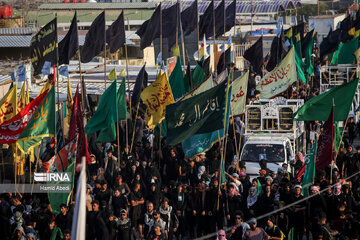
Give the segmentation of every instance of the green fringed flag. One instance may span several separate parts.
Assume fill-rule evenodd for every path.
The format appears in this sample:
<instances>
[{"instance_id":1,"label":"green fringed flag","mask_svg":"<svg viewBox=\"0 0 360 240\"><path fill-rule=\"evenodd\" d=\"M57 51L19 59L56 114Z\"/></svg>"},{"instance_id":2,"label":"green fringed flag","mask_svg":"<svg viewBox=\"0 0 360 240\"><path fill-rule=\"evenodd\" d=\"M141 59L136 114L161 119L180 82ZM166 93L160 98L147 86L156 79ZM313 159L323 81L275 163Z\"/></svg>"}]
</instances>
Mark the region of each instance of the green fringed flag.
<instances>
[{"instance_id":1,"label":"green fringed flag","mask_svg":"<svg viewBox=\"0 0 360 240\"><path fill-rule=\"evenodd\" d=\"M32 116L32 117L17 140L17 144L22 152L27 153L34 147L40 144L44 137L54 137L56 133L55 128L56 128L55 117L55 89L56 88L52 87L40 104Z\"/></svg>"}]
</instances>

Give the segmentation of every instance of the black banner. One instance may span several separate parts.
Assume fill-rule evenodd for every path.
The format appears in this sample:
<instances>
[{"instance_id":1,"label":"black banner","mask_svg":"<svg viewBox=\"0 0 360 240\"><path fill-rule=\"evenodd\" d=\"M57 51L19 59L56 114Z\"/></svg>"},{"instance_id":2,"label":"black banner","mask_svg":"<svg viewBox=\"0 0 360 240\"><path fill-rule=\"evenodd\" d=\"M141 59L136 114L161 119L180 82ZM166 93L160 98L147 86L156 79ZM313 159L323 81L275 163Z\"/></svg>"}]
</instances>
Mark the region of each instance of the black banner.
<instances>
[{"instance_id":1,"label":"black banner","mask_svg":"<svg viewBox=\"0 0 360 240\"><path fill-rule=\"evenodd\" d=\"M47 24L32 38L30 48L30 56L31 60L34 70L34 75L38 75L41 71L45 61L51 62L52 65L57 63L56 49L57 47L57 20L56 18Z\"/></svg>"}]
</instances>

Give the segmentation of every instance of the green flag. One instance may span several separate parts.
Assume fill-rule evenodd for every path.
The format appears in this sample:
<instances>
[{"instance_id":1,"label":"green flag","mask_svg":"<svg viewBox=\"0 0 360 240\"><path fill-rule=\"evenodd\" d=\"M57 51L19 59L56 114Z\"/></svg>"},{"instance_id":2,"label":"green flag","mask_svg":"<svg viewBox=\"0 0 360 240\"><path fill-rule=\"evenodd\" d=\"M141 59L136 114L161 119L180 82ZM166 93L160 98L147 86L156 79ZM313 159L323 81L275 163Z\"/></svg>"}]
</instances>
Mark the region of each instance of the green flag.
<instances>
[{"instance_id":1,"label":"green flag","mask_svg":"<svg viewBox=\"0 0 360 240\"><path fill-rule=\"evenodd\" d=\"M96 111L89 121L85 127L86 134L88 135L108 127L113 123L117 122L117 94L116 90L117 86L117 80L115 79L111 85L107 88L101 97L100 100L99 104Z\"/></svg>"},{"instance_id":2,"label":"green flag","mask_svg":"<svg viewBox=\"0 0 360 240\"><path fill-rule=\"evenodd\" d=\"M306 65L302 62L302 58L301 45L300 34L298 34L297 37L298 40L297 41L295 44L295 60L297 72L297 78L303 82L305 84L306 84L306 80L305 75L303 71L303 69L305 66Z\"/></svg>"},{"instance_id":3,"label":"green flag","mask_svg":"<svg viewBox=\"0 0 360 240\"><path fill-rule=\"evenodd\" d=\"M60 208L60 204L64 204L68 205L70 201L72 191L66 192L61 191L57 192L49 192L48 195L51 207L51 209L52 213L56 215L60 213L61 213ZM65 171L63 172L68 172L70 176L71 182L71 187L72 189L74 185L75 169L75 158L72 158L73 162L69 165L67 167ZM57 181L59 182L51 183L51 185L56 185L56 187L60 187L64 185L61 181Z\"/></svg>"},{"instance_id":4,"label":"green flag","mask_svg":"<svg viewBox=\"0 0 360 240\"><path fill-rule=\"evenodd\" d=\"M309 192L308 190L310 185L312 185L314 181L315 175L316 158L317 152L317 148L318 142L316 138L313 144L309 153L306 158L305 165L305 169L304 176L302 181L302 185L303 189L302 189L304 197L307 197Z\"/></svg>"},{"instance_id":5,"label":"green flag","mask_svg":"<svg viewBox=\"0 0 360 240\"><path fill-rule=\"evenodd\" d=\"M193 85L194 89L196 87L204 81L205 77L205 73L203 69L200 65L197 64L195 68L192 72Z\"/></svg>"},{"instance_id":6,"label":"green flag","mask_svg":"<svg viewBox=\"0 0 360 240\"><path fill-rule=\"evenodd\" d=\"M126 82L125 77L124 77L119 88L117 92L117 97L118 115L118 121L126 119L127 108L126 95L126 85L125 87Z\"/></svg>"},{"instance_id":7,"label":"green flag","mask_svg":"<svg viewBox=\"0 0 360 240\"><path fill-rule=\"evenodd\" d=\"M333 65L342 64L353 64L355 61L355 57L353 54L358 48L359 47L358 43L359 39L359 37L356 37L349 41L348 42L339 44L339 48L338 49L334 54L332 59L332 63Z\"/></svg>"},{"instance_id":8,"label":"green flag","mask_svg":"<svg viewBox=\"0 0 360 240\"><path fill-rule=\"evenodd\" d=\"M126 119L126 110L127 110L125 82L125 78L123 78L122 82L117 92L117 101L118 115L117 117L118 121L125 119ZM116 140L116 135L117 137L116 131L116 127L115 123L112 123L111 125L106 128L102 129L99 134L99 135L96 140L97 142L101 142L105 143L108 142L112 142Z\"/></svg>"},{"instance_id":9,"label":"green flag","mask_svg":"<svg viewBox=\"0 0 360 240\"><path fill-rule=\"evenodd\" d=\"M342 133L338 125L338 122L336 121L334 122L335 130L335 136L333 142L333 150L334 148L337 152L339 150L339 146L341 139L341 137Z\"/></svg>"},{"instance_id":10,"label":"green flag","mask_svg":"<svg viewBox=\"0 0 360 240\"><path fill-rule=\"evenodd\" d=\"M259 180L257 178L257 195L259 196L261 194L262 190L262 186Z\"/></svg>"},{"instance_id":11,"label":"green flag","mask_svg":"<svg viewBox=\"0 0 360 240\"><path fill-rule=\"evenodd\" d=\"M291 228L288 234L288 240L293 240L294 238L294 228Z\"/></svg>"},{"instance_id":12,"label":"green flag","mask_svg":"<svg viewBox=\"0 0 360 240\"><path fill-rule=\"evenodd\" d=\"M56 131L55 130L56 126L55 119L55 87L52 87L40 104L32 116L28 123L19 137L17 141L17 144L21 151L27 154L34 146L39 145L44 137L51 137L55 136Z\"/></svg>"},{"instance_id":13,"label":"green flag","mask_svg":"<svg viewBox=\"0 0 360 240\"><path fill-rule=\"evenodd\" d=\"M326 92L314 97L308 101L299 109L293 115L293 121L314 121L316 120L321 121L326 121L328 118L331 111L334 99L334 121L339 121L346 120L358 85L359 79L355 79L349 83L345 83L339 86L337 86Z\"/></svg>"},{"instance_id":14,"label":"green flag","mask_svg":"<svg viewBox=\"0 0 360 240\"><path fill-rule=\"evenodd\" d=\"M209 133L197 134L187 139L182 142L182 147L186 157L190 159L195 157L198 154L206 151L210 149L213 145L214 144L223 138L224 134L223 128ZM229 93L228 101L227 103L229 107L227 107L226 118L225 131L225 135L227 135L228 131L229 120L230 112L230 103L232 90L232 86L230 86ZM222 173L222 175L225 179L225 173Z\"/></svg>"},{"instance_id":15,"label":"green flag","mask_svg":"<svg viewBox=\"0 0 360 240\"><path fill-rule=\"evenodd\" d=\"M101 130L97 138L96 137L96 142L100 142L104 143L116 141L116 128L115 123L112 123L110 126Z\"/></svg>"},{"instance_id":16,"label":"green flag","mask_svg":"<svg viewBox=\"0 0 360 240\"><path fill-rule=\"evenodd\" d=\"M313 34L312 35L309 43L305 51L305 69L304 67L306 74L306 78L307 82L309 81L314 71L314 69L311 60L311 56L313 51L313 47L314 37L315 32L316 31L312 30Z\"/></svg>"},{"instance_id":17,"label":"green flag","mask_svg":"<svg viewBox=\"0 0 360 240\"><path fill-rule=\"evenodd\" d=\"M181 97L186 93L185 89L185 85L184 81L183 74L182 70L180 57L177 57L177 61L173 71L172 70L171 74L169 78L169 81L173 95L173 96L175 100Z\"/></svg>"},{"instance_id":18,"label":"green flag","mask_svg":"<svg viewBox=\"0 0 360 240\"><path fill-rule=\"evenodd\" d=\"M213 132L213 131L224 128L224 116L226 89L226 80L224 82L213 88L188 99L181 101L175 103L167 106L166 110L167 130L168 135L167 142L168 145L174 145L196 134Z\"/></svg>"},{"instance_id":19,"label":"green flag","mask_svg":"<svg viewBox=\"0 0 360 240\"><path fill-rule=\"evenodd\" d=\"M221 162L221 164L220 168L221 174L219 176L219 184L224 184L226 181L225 166L225 156L224 156Z\"/></svg>"}]
</instances>

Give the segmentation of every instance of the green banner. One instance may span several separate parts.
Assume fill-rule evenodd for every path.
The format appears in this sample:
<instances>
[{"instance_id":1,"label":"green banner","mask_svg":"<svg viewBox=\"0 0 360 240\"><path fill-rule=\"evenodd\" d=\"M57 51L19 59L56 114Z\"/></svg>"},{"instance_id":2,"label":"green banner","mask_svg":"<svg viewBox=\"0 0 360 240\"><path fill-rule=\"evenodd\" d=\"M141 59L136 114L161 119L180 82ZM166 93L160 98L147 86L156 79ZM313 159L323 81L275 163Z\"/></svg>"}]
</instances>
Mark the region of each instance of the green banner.
<instances>
[{"instance_id":1,"label":"green banner","mask_svg":"<svg viewBox=\"0 0 360 240\"><path fill-rule=\"evenodd\" d=\"M316 160L317 148L318 142L316 138L315 140L308 155L307 155L305 163L305 169L304 176L302 181L303 193L304 197L307 197L309 192L308 190L310 185L312 185L314 181L315 175L315 165Z\"/></svg>"},{"instance_id":2,"label":"green banner","mask_svg":"<svg viewBox=\"0 0 360 240\"><path fill-rule=\"evenodd\" d=\"M226 86L227 81L225 81L217 86L200 94L183 101L178 102L167 106L166 112L167 128L168 137L167 142L168 145L174 145L183 141L196 134L209 133L224 127L223 124L225 104Z\"/></svg>"},{"instance_id":3,"label":"green banner","mask_svg":"<svg viewBox=\"0 0 360 240\"><path fill-rule=\"evenodd\" d=\"M27 154L34 146L39 145L44 137L53 137L55 134L55 91L55 87L52 87L49 91L46 96L42 101L32 116L32 117L17 140L17 144L21 151Z\"/></svg>"}]
</instances>

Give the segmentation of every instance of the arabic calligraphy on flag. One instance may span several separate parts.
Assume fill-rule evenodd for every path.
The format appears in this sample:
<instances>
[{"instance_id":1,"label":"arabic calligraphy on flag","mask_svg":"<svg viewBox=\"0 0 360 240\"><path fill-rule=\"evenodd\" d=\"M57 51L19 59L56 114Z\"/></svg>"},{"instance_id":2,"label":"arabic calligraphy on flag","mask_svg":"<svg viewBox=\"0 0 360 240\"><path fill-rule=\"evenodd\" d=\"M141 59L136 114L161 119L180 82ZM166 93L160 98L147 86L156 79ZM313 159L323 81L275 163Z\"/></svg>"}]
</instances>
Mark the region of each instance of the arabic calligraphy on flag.
<instances>
[{"instance_id":1,"label":"arabic calligraphy on flag","mask_svg":"<svg viewBox=\"0 0 360 240\"><path fill-rule=\"evenodd\" d=\"M294 47L292 47L285 58L281 62L278 66L264 76L256 87L256 89L260 91L260 98L265 99L271 98L287 90L293 83L297 81L297 76L295 60L295 56Z\"/></svg>"},{"instance_id":2,"label":"arabic calligraphy on flag","mask_svg":"<svg viewBox=\"0 0 360 240\"><path fill-rule=\"evenodd\" d=\"M46 60L52 63L50 64L55 64L57 61L56 53L57 43L56 35L57 29L57 18L51 21L47 24L31 39L30 52L30 56L32 64L34 68L34 75L38 75L41 71Z\"/></svg>"},{"instance_id":3,"label":"arabic calligraphy on flag","mask_svg":"<svg viewBox=\"0 0 360 240\"><path fill-rule=\"evenodd\" d=\"M1 100L0 103L0 124L9 120L16 115L16 86L13 86L8 92Z\"/></svg>"},{"instance_id":4,"label":"arabic calligraphy on flag","mask_svg":"<svg viewBox=\"0 0 360 240\"><path fill-rule=\"evenodd\" d=\"M232 91L230 103L231 107L231 113L229 113L233 116L236 116L245 113L246 96L248 84L248 80L249 72L247 72L232 82Z\"/></svg>"},{"instance_id":5,"label":"arabic calligraphy on flag","mask_svg":"<svg viewBox=\"0 0 360 240\"><path fill-rule=\"evenodd\" d=\"M166 111L167 129L168 137L167 141L168 145L174 145L190 137L195 134L212 132L213 131L223 128L224 108L225 110L226 80L224 82L213 88L188 99L167 106Z\"/></svg>"},{"instance_id":6,"label":"arabic calligraphy on flag","mask_svg":"<svg viewBox=\"0 0 360 240\"><path fill-rule=\"evenodd\" d=\"M155 128L157 124L161 123L162 120L165 119L165 110L167 105L174 103L174 99L171 90L170 86L165 73L158 75L157 80L147 87L143 91L140 96L142 100L147 106L145 115L145 119L148 125L151 129Z\"/></svg>"},{"instance_id":7,"label":"arabic calligraphy on flag","mask_svg":"<svg viewBox=\"0 0 360 240\"><path fill-rule=\"evenodd\" d=\"M0 125L0 144L6 144L15 143L24 129L41 102L45 97L48 91L45 91L32 101L26 106L14 117L8 121Z\"/></svg>"}]
</instances>

